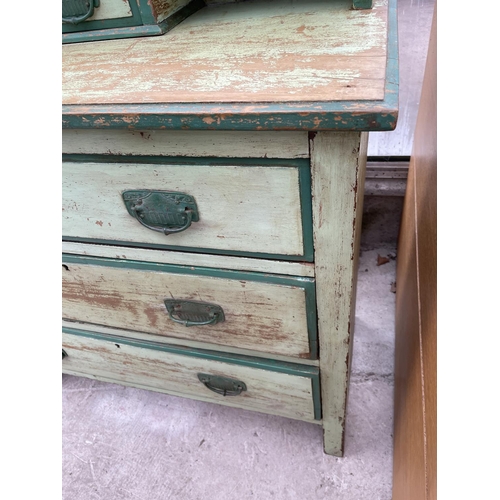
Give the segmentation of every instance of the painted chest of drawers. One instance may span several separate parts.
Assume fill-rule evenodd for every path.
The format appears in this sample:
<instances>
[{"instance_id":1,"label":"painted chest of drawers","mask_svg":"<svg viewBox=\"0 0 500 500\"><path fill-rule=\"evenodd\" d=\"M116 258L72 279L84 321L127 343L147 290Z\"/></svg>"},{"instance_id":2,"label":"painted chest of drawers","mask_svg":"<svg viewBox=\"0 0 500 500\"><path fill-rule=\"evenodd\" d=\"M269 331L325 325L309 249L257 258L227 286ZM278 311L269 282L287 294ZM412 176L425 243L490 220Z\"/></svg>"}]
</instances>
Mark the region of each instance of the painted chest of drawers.
<instances>
[{"instance_id":1,"label":"painted chest of drawers","mask_svg":"<svg viewBox=\"0 0 500 500\"><path fill-rule=\"evenodd\" d=\"M376 0L372 9L353 11L351 1L254 1L205 7L161 37L84 43L63 46L63 372L311 422L323 426L325 453L342 456L352 343L357 270L368 131L392 130L396 125L398 93L395 0Z\"/></svg>"}]
</instances>

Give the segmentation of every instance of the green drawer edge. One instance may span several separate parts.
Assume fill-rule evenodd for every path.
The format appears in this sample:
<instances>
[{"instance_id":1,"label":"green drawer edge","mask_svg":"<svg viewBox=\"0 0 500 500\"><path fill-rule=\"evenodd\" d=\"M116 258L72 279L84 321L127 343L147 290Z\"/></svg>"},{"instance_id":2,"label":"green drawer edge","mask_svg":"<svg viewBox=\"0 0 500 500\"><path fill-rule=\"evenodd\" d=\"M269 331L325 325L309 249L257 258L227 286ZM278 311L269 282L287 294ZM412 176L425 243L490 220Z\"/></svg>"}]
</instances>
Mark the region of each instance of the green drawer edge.
<instances>
[{"instance_id":1,"label":"green drawer edge","mask_svg":"<svg viewBox=\"0 0 500 500\"><path fill-rule=\"evenodd\" d=\"M321 404L320 389L319 368L310 366L268 359L226 353L222 354L216 351L174 346L161 343L138 340L117 336L107 334L103 334L75 328L62 327L62 332L68 334L80 336L109 342L117 344L125 344L133 347L149 349L176 354L235 364L243 366L310 378L311 379L315 420L321 420Z\"/></svg>"},{"instance_id":2,"label":"green drawer edge","mask_svg":"<svg viewBox=\"0 0 500 500\"><path fill-rule=\"evenodd\" d=\"M318 346L317 325L315 280L311 278L266 274L255 272L247 272L217 269L205 267L187 266L119 259L83 256L63 253L63 263L83 265L90 265L147 271L152 271L213 277L237 280L251 281L303 288L306 296L306 313L310 354L310 359L318 359Z\"/></svg>"},{"instance_id":3,"label":"green drawer edge","mask_svg":"<svg viewBox=\"0 0 500 500\"><path fill-rule=\"evenodd\" d=\"M72 154L63 154L61 160L75 162L118 163L143 163L158 164L173 163L181 165L197 165L216 166L220 165L263 166L292 166L298 168L303 242L303 255L292 255L270 254L255 252L229 251L206 248L196 248L181 246L151 244L113 240L108 240L63 236L63 241L89 243L114 244L122 246L171 250L179 250L196 253L230 255L271 259L310 262L314 262L314 252L312 222L312 208L311 179L309 165L309 159L261 159L194 157L190 158L169 156L94 155Z\"/></svg>"}]
</instances>

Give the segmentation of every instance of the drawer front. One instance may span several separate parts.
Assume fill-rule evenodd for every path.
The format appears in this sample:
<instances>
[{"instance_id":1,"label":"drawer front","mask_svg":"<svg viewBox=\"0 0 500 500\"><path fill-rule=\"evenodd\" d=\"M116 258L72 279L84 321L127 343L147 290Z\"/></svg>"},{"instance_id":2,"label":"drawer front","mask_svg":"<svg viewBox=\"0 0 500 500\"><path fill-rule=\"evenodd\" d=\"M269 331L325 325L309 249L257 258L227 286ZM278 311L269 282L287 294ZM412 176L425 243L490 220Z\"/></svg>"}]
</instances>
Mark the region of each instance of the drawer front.
<instances>
[{"instance_id":1,"label":"drawer front","mask_svg":"<svg viewBox=\"0 0 500 500\"><path fill-rule=\"evenodd\" d=\"M63 334L63 372L75 375L88 376L102 380L208 401L230 406L310 421L320 418L318 369L314 367L304 367L287 363L271 363L241 356L223 356L207 351L186 350L159 345L140 343L118 337L109 337L78 330L67 329Z\"/></svg>"},{"instance_id":2,"label":"drawer front","mask_svg":"<svg viewBox=\"0 0 500 500\"><path fill-rule=\"evenodd\" d=\"M217 270L213 269L65 255L63 259L63 319L127 330L150 334L157 340L168 341L169 337L227 346L292 357L316 359L317 345L314 280L309 278L295 278L256 273Z\"/></svg>"},{"instance_id":3,"label":"drawer front","mask_svg":"<svg viewBox=\"0 0 500 500\"><path fill-rule=\"evenodd\" d=\"M175 160L180 163L167 163L167 159L158 159L153 163L129 163L123 160L112 163L63 161L63 240L112 243L155 248L173 249L242 255L274 256L294 260L312 261L311 207L308 160L273 161L248 164L236 164L230 160ZM171 205L172 192L195 201L197 216L190 221L183 214L184 205ZM138 212L126 205L124 199L132 191L143 193L141 201L148 211L145 219L141 220ZM181 230L173 234L163 234L164 227L169 233L172 228ZM151 193L147 199L145 193Z\"/></svg>"}]
</instances>

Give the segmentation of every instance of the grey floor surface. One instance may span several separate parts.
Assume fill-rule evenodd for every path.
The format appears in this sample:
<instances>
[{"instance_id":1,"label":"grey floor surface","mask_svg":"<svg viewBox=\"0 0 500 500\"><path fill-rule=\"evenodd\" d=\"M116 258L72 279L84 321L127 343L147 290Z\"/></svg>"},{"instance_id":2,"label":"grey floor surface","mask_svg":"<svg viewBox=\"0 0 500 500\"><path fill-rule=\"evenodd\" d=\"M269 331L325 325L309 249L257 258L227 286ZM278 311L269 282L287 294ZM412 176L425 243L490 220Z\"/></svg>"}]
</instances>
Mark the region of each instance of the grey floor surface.
<instances>
[{"instance_id":1,"label":"grey floor surface","mask_svg":"<svg viewBox=\"0 0 500 500\"><path fill-rule=\"evenodd\" d=\"M175 499L198 500L292 499L390 500L392 479L393 372L395 295L390 289L395 277L395 259L377 267L377 256L395 255L395 246L386 243L378 248L373 248L375 226L371 239L365 238L360 260L352 372L348 410L344 459L323 454L321 427L315 425L274 416L265 415L67 375L63 376L63 500L124 499L158 500Z\"/></svg>"}]
</instances>

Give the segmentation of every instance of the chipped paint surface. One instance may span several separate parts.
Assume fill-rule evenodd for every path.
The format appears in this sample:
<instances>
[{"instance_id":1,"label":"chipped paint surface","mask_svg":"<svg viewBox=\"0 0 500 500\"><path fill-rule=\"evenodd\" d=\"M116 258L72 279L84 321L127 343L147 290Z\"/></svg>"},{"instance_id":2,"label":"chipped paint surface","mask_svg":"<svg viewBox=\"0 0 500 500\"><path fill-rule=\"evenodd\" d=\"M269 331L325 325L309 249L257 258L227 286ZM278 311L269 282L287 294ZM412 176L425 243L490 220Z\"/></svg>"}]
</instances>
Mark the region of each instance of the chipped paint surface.
<instances>
[{"instance_id":1,"label":"chipped paint surface","mask_svg":"<svg viewBox=\"0 0 500 500\"><path fill-rule=\"evenodd\" d=\"M305 289L310 290L312 283L294 278L282 278L280 283L257 282L247 278L249 274L222 272L203 275L194 273L181 273L171 266L156 266L157 271L121 262L121 268L102 265L106 261L65 256L64 262L70 270L63 273L62 288L64 319L147 333L159 336L201 341L217 345L225 345L298 358L305 353L310 357L308 322L308 303ZM186 327L173 321L166 312L164 301L166 297L185 300L192 300L217 304L224 310L225 321L215 325Z\"/></svg>"},{"instance_id":2,"label":"chipped paint surface","mask_svg":"<svg viewBox=\"0 0 500 500\"><path fill-rule=\"evenodd\" d=\"M192 0L149 0L149 4L151 5L153 12L157 19L157 22L161 22L173 13L188 4Z\"/></svg>"},{"instance_id":3,"label":"chipped paint surface","mask_svg":"<svg viewBox=\"0 0 500 500\"><path fill-rule=\"evenodd\" d=\"M398 112L398 89L397 0L389 0L387 7L388 17L388 39L383 100L359 100L353 99L339 100L315 101L308 95L303 102L281 102L277 100L271 103L241 102L215 103L210 102L135 104L128 103L116 104L111 103L101 104L86 103L63 105L63 128L127 128L219 130L362 130L392 130L396 127ZM385 2L375 4L385 8Z\"/></svg>"},{"instance_id":4,"label":"chipped paint surface","mask_svg":"<svg viewBox=\"0 0 500 500\"><path fill-rule=\"evenodd\" d=\"M302 2L258 0L200 10L162 37L116 40L98 44L75 44L63 47L63 103L68 104L240 102L375 100L382 100L384 95L386 52L387 1L379 0L370 11L352 11L350 0L317 0Z\"/></svg>"}]
</instances>

